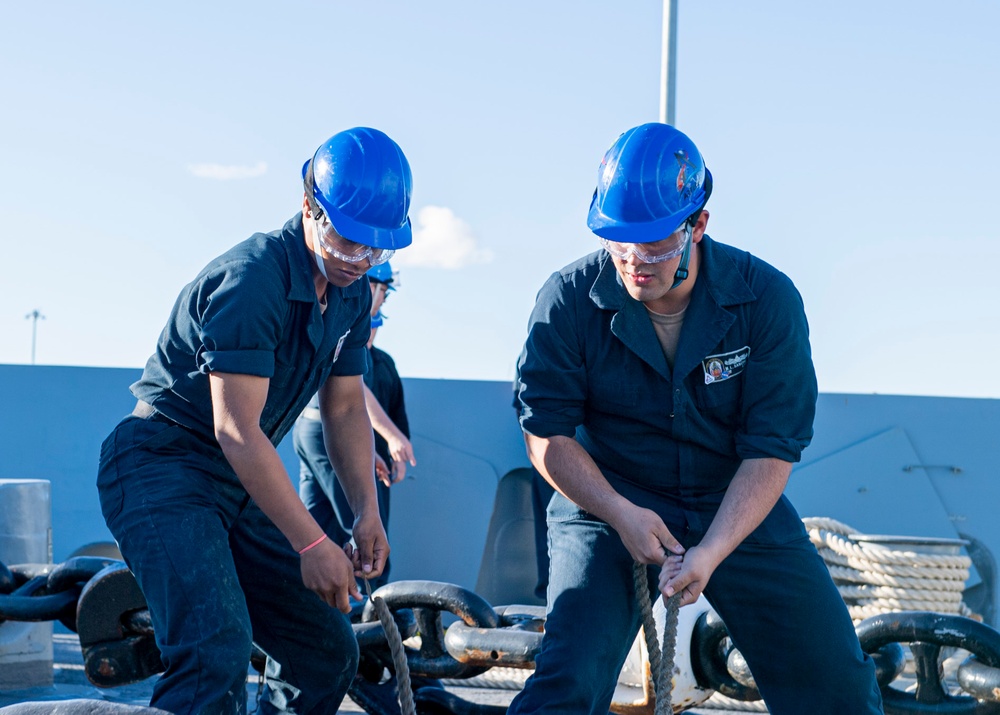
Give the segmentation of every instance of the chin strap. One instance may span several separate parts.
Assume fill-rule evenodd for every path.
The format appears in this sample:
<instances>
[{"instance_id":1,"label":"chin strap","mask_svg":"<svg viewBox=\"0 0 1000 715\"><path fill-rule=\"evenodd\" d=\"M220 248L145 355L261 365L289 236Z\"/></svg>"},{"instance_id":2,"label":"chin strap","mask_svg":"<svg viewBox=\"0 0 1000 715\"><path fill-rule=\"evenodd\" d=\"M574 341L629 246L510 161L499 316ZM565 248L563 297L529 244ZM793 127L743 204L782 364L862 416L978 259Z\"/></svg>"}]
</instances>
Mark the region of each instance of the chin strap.
<instances>
[{"instance_id":1,"label":"chin strap","mask_svg":"<svg viewBox=\"0 0 1000 715\"><path fill-rule=\"evenodd\" d=\"M689 275L688 267L689 263L691 248L691 227L688 226L687 238L680 262L676 270L673 283L670 290L672 290L679 286Z\"/></svg>"},{"instance_id":2,"label":"chin strap","mask_svg":"<svg viewBox=\"0 0 1000 715\"><path fill-rule=\"evenodd\" d=\"M704 189L705 195L700 207L689 219L687 242L681 260L675 273L674 281L671 287L671 291L678 286L688 277L689 273L688 268L692 243L691 242L691 234L693 231L694 224L704 209L712 193L714 184L712 175L706 166L705 171Z\"/></svg>"},{"instance_id":3,"label":"chin strap","mask_svg":"<svg viewBox=\"0 0 1000 715\"><path fill-rule=\"evenodd\" d=\"M319 245L319 221L323 215L322 210L315 199L314 192L314 180L312 158L310 160L305 173L304 186L307 203L310 209L312 215L313 225L313 236L312 247L316 263L319 270L325 280L329 280L324 260Z\"/></svg>"},{"instance_id":4,"label":"chin strap","mask_svg":"<svg viewBox=\"0 0 1000 715\"><path fill-rule=\"evenodd\" d=\"M313 220L313 236L312 247L316 263L320 272L325 280L329 281L324 259L321 252L319 244L319 233L318 221Z\"/></svg>"}]
</instances>

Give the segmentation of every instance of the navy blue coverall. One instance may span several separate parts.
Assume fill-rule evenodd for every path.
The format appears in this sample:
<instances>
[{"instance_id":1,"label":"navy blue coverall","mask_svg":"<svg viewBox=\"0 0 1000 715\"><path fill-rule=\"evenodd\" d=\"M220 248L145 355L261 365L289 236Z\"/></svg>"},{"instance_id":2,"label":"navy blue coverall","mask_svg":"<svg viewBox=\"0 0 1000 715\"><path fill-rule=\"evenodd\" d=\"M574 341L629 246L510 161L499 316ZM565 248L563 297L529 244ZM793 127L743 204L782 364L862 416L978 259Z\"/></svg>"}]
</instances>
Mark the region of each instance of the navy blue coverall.
<instances>
[{"instance_id":1,"label":"navy blue coverall","mask_svg":"<svg viewBox=\"0 0 1000 715\"><path fill-rule=\"evenodd\" d=\"M366 280L328 289L326 311L321 313L312 276L312 256L305 244L301 213L271 234L256 234L211 262L180 294L141 379L130 388L140 402L135 413L122 421L102 445L98 484L103 515L148 603L157 642L166 670L155 686L151 705L175 713L238 713L246 710L246 676L253 640L268 654L267 693L260 712L335 713L357 671L358 649L348 618L303 585L298 556L287 540L248 495L215 439L208 373L216 371L270 378L260 425L272 443L277 446L314 393L330 375L358 375L366 372L371 296Z\"/></svg>"},{"instance_id":2,"label":"navy blue coverall","mask_svg":"<svg viewBox=\"0 0 1000 715\"><path fill-rule=\"evenodd\" d=\"M522 429L536 437L574 436L616 491L635 504L654 510L686 549L698 544L707 531L737 469L744 459L773 458L795 463L811 439L817 391L802 300L791 281L773 267L743 251L713 241L706 234L699 245L701 264L685 315L673 367L668 365L645 306L629 296L607 252L593 253L550 277L539 293L519 365ZM766 518L715 570L704 592L743 654L772 713L859 714L882 712L872 660L862 652L846 608L792 505L782 496ZM556 493L548 507L550 570L546 631L534 674L512 704L509 713L607 714L618 674L641 623L633 585L632 558L611 526ZM650 591L657 598L657 570L650 568Z\"/></svg>"}]
</instances>

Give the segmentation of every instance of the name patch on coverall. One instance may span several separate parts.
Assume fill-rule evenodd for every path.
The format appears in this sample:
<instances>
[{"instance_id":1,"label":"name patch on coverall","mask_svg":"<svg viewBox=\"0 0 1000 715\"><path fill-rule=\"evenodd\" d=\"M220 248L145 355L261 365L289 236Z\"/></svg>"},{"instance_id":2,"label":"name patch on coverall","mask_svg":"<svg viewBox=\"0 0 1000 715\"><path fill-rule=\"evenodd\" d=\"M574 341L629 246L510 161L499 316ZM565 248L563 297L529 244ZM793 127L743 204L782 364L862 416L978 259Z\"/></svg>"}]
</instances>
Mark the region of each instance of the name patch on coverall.
<instances>
[{"instance_id":1,"label":"name patch on coverall","mask_svg":"<svg viewBox=\"0 0 1000 715\"><path fill-rule=\"evenodd\" d=\"M340 354L345 341L351 331L349 328L338 340L333 357L332 362L336 362Z\"/></svg>"},{"instance_id":2,"label":"name patch on coverall","mask_svg":"<svg viewBox=\"0 0 1000 715\"><path fill-rule=\"evenodd\" d=\"M749 346L745 346L737 350L715 355L707 356L702 362L703 371L706 385L711 383L723 381L741 373L745 367L751 350Z\"/></svg>"}]
</instances>

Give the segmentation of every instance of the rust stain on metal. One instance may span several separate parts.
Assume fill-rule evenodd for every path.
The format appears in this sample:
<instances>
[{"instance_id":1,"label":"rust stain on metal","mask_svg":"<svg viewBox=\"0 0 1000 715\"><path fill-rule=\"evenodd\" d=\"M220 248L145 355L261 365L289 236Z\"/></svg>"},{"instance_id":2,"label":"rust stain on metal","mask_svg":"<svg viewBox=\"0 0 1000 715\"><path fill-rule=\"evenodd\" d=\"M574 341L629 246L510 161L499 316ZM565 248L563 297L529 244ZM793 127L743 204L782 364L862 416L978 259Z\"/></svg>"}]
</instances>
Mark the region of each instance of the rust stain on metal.
<instances>
[{"instance_id":1,"label":"rust stain on metal","mask_svg":"<svg viewBox=\"0 0 1000 715\"><path fill-rule=\"evenodd\" d=\"M510 651L498 650L484 650L472 648L467 648L465 654L469 659L477 662L494 660L495 661L503 659L511 653Z\"/></svg>"}]
</instances>

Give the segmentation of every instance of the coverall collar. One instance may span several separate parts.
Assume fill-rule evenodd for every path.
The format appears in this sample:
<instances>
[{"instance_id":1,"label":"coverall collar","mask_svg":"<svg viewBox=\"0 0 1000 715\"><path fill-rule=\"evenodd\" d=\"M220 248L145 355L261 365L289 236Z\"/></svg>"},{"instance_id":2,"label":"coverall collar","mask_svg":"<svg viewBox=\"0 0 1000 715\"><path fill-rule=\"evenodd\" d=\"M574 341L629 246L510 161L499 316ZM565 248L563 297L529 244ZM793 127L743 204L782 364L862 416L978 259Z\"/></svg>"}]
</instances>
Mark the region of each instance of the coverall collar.
<instances>
[{"instance_id":1,"label":"coverall collar","mask_svg":"<svg viewBox=\"0 0 1000 715\"><path fill-rule=\"evenodd\" d=\"M700 265L690 303L686 311L672 376L645 306L630 296L607 253L602 256L600 271L588 295L598 308L615 312L611 322L612 333L640 358L668 380L684 378L718 345L737 317L726 307L754 301L756 297L730 257L716 249L711 237L704 235L696 250L700 250Z\"/></svg>"},{"instance_id":2,"label":"coverall collar","mask_svg":"<svg viewBox=\"0 0 1000 715\"><path fill-rule=\"evenodd\" d=\"M327 339L331 339L324 327L324 321L332 324L338 311L328 308L326 314L320 312L312 273L313 257L305 241L302 212L300 212L284 224L281 233L281 239L285 245L289 256L289 288L287 296L290 301L298 301L315 304L314 312L307 329L308 336L313 347L321 348L326 334ZM354 297L368 290L367 282L360 279L345 287L337 289L331 285L328 289L328 295L339 290L339 297Z\"/></svg>"}]
</instances>

